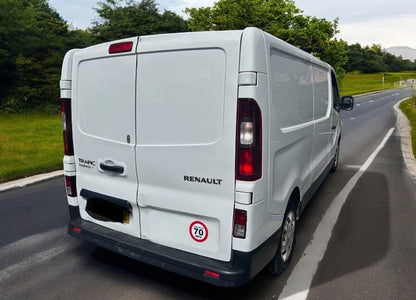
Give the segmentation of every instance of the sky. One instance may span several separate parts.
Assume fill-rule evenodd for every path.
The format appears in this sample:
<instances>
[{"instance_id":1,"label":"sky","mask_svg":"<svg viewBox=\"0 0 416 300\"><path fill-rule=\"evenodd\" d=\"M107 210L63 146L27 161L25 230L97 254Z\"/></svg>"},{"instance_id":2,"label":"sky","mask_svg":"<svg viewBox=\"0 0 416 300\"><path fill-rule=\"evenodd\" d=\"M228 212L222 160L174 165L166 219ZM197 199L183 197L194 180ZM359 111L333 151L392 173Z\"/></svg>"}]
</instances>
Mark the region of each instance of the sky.
<instances>
[{"instance_id":1,"label":"sky","mask_svg":"<svg viewBox=\"0 0 416 300\"><path fill-rule=\"evenodd\" d=\"M338 28L340 32L336 37L342 39L350 44L359 43L363 46L375 44L379 44L384 48L395 46L407 46L416 49L416 0L402 0L398 1L388 0L295 0L296 6L303 11L303 15L313 16L331 21L339 17L339 24ZM50 5L60 14L63 19L76 28L84 29L91 26L91 21L98 20L98 16L94 10L97 0L49 0ZM182 11L187 7L193 7L212 6L215 0L156 0L160 11L169 10L173 11L186 18L186 16Z\"/></svg>"}]
</instances>

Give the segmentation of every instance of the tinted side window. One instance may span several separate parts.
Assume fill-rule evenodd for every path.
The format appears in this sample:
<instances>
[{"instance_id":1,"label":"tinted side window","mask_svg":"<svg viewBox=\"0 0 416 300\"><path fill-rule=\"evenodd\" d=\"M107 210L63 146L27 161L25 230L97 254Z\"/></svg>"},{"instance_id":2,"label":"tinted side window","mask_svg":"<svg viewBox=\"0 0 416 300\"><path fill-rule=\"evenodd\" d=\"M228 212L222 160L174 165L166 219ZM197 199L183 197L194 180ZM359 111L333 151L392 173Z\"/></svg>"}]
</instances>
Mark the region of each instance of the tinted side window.
<instances>
[{"instance_id":1,"label":"tinted side window","mask_svg":"<svg viewBox=\"0 0 416 300\"><path fill-rule=\"evenodd\" d=\"M272 49L271 54L271 76L272 84L273 112L277 119L280 128L289 127L309 122L313 120L313 84L310 64L306 61L279 51Z\"/></svg>"},{"instance_id":2,"label":"tinted side window","mask_svg":"<svg viewBox=\"0 0 416 300\"><path fill-rule=\"evenodd\" d=\"M312 68L313 72L314 96L314 120L316 120L325 117L328 111L329 107L329 85L328 81L329 81L328 71L315 65Z\"/></svg>"},{"instance_id":3,"label":"tinted side window","mask_svg":"<svg viewBox=\"0 0 416 300\"><path fill-rule=\"evenodd\" d=\"M333 71L331 71L331 77L333 96L333 106L335 110L340 111L340 97L338 89L336 77Z\"/></svg>"}]
</instances>

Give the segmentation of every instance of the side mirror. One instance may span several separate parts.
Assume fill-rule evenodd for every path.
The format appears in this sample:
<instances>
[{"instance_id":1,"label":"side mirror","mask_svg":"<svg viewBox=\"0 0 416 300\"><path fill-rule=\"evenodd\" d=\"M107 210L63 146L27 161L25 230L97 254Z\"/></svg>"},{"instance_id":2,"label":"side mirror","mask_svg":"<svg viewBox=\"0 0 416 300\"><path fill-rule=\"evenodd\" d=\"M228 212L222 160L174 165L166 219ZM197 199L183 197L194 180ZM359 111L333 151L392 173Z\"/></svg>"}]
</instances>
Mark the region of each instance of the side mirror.
<instances>
[{"instance_id":1,"label":"side mirror","mask_svg":"<svg viewBox=\"0 0 416 300\"><path fill-rule=\"evenodd\" d=\"M351 111L353 109L354 105L354 98L351 96L343 96L341 100L341 109L347 111Z\"/></svg>"}]
</instances>

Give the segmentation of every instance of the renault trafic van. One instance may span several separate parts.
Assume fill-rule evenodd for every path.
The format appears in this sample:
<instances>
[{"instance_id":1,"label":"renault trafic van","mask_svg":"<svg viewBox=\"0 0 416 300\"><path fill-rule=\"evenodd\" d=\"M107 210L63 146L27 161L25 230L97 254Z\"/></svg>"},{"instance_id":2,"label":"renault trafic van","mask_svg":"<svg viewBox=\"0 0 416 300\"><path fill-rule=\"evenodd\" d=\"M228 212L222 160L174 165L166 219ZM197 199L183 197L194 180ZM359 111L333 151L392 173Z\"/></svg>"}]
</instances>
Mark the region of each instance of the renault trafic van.
<instances>
[{"instance_id":1,"label":"renault trafic van","mask_svg":"<svg viewBox=\"0 0 416 300\"><path fill-rule=\"evenodd\" d=\"M328 64L256 28L248 28L241 31L197 32L135 37L69 51L64 58L60 85L61 93L65 154L63 161L67 196L70 211L69 234L137 260L177 273L220 286L237 286L245 283L267 266L273 274L280 274L290 262L295 244L296 221L313 193L329 172L337 169L341 132L340 109L353 109L353 97L340 98L334 71Z\"/></svg>"}]
</instances>

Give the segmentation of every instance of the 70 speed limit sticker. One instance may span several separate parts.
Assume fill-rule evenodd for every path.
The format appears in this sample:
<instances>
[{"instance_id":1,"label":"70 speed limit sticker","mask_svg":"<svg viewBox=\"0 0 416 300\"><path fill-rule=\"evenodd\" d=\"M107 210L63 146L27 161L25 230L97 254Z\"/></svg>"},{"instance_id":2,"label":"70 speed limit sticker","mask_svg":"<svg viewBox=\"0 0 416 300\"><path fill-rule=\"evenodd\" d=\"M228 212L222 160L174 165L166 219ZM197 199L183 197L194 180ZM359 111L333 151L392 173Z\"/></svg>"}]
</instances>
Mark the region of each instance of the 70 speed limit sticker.
<instances>
[{"instance_id":1,"label":"70 speed limit sticker","mask_svg":"<svg viewBox=\"0 0 416 300\"><path fill-rule=\"evenodd\" d=\"M206 225L202 222L200 221L195 221L191 223L189 227L189 232L193 240L197 242L204 242L208 237L208 229Z\"/></svg>"}]
</instances>

